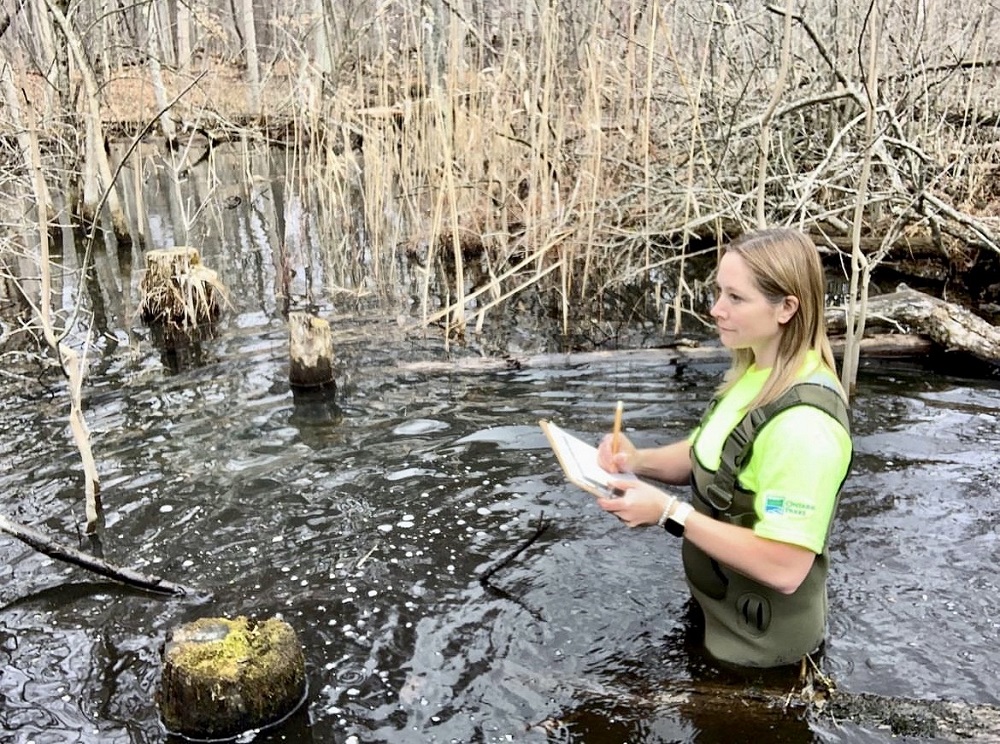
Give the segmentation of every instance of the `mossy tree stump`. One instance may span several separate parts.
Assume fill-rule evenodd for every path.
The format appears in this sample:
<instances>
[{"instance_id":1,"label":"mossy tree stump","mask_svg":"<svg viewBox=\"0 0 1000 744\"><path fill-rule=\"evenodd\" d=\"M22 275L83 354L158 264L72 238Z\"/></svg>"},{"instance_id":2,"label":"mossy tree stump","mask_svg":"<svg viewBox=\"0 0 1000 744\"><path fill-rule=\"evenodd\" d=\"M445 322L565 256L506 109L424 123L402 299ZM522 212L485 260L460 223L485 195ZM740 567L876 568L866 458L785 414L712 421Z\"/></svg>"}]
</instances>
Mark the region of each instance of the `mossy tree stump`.
<instances>
[{"instance_id":1,"label":"mossy tree stump","mask_svg":"<svg viewBox=\"0 0 1000 744\"><path fill-rule=\"evenodd\" d=\"M140 284L141 296L138 314L147 325L161 325L176 329L192 330L218 319L226 300L226 289L219 279L216 272L202 264L199 251L192 247L176 247L168 249L151 250L145 254L145 273Z\"/></svg>"},{"instance_id":2,"label":"mossy tree stump","mask_svg":"<svg viewBox=\"0 0 1000 744\"><path fill-rule=\"evenodd\" d=\"M259 623L241 616L234 619L218 618L203 618L176 629L164 647L161 684L157 699L162 719L168 730L192 739L215 739L236 737L243 732L273 724L291 713L303 698L306 686L304 656L294 631L286 622L272 617Z\"/></svg>"},{"instance_id":3,"label":"mossy tree stump","mask_svg":"<svg viewBox=\"0 0 1000 744\"><path fill-rule=\"evenodd\" d=\"M307 312L293 312L289 314L290 335L289 348L290 358L289 381L293 389L308 390L327 390L335 388L334 371L334 353L330 326L327 321Z\"/></svg>"}]
</instances>

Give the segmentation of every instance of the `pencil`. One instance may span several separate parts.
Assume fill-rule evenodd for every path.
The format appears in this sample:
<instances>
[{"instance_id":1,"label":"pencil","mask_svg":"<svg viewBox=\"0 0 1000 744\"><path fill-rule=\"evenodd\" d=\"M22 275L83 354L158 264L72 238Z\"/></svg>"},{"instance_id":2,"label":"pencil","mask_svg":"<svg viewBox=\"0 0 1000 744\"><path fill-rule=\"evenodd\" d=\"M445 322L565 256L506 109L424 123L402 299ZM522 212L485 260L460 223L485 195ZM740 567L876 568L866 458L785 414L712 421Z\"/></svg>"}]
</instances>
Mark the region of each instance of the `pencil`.
<instances>
[{"instance_id":1,"label":"pencil","mask_svg":"<svg viewBox=\"0 0 1000 744\"><path fill-rule=\"evenodd\" d=\"M621 432L623 411L623 402L619 400L617 404L613 427L611 448L613 456L617 454L619 445L619 437Z\"/></svg>"}]
</instances>

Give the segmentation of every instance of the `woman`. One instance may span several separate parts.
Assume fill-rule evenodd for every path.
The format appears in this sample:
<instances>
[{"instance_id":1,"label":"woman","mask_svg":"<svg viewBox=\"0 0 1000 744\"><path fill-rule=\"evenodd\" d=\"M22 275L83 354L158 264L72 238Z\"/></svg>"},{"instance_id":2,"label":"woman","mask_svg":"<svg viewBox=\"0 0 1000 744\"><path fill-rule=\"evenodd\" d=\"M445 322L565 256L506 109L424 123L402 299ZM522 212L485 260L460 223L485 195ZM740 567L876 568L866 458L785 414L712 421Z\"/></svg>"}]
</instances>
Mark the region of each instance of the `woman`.
<instances>
[{"instance_id":1,"label":"woman","mask_svg":"<svg viewBox=\"0 0 1000 744\"><path fill-rule=\"evenodd\" d=\"M790 229L771 229L744 235L727 246L717 269L717 297L711 311L723 345L732 352L732 365L701 423L687 439L658 448L638 449L623 434L605 436L597 452L601 466L612 472L630 472L669 484L692 483L693 495L690 504L649 483L624 481L613 484L622 497L598 499L598 504L630 526L658 525L683 538L683 561L690 590L705 616L705 647L716 658L739 666L770 667L798 662L822 644L826 626L827 541L840 490L853 457L845 400L836 372L824 321L824 278L817 248L802 232Z\"/></svg>"}]
</instances>

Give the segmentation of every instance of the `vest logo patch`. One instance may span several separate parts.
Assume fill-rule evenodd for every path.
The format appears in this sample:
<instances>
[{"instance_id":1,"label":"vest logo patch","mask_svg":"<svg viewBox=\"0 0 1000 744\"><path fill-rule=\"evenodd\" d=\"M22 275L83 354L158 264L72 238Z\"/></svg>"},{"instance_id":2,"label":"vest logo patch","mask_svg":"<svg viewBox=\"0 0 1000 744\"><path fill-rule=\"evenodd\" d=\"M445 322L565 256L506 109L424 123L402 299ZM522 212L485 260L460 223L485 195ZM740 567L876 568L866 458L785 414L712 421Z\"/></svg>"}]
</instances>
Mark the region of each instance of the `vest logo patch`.
<instances>
[{"instance_id":1,"label":"vest logo patch","mask_svg":"<svg viewBox=\"0 0 1000 744\"><path fill-rule=\"evenodd\" d=\"M770 496L765 499L764 513L779 516L787 515L791 517L806 517L813 509L812 505L792 500L786 500L785 497L777 496Z\"/></svg>"}]
</instances>

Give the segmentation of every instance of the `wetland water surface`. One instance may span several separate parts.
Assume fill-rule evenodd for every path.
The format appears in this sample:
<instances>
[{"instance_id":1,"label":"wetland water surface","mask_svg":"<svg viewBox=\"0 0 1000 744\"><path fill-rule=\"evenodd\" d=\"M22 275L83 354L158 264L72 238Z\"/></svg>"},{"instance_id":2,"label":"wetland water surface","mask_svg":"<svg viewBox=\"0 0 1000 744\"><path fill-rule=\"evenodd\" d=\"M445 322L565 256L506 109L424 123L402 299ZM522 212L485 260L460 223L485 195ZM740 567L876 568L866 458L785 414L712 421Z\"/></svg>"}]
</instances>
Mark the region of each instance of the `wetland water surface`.
<instances>
[{"instance_id":1,"label":"wetland water surface","mask_svg":"<svg viewBox=\"0 0 1000 744\"><path fill-rule=\"evenodd\" d=\"M891 741L890 733L800 722L792 715L760 714L734 700L728 710L700 710L679 694L720 675L691 645L678 544L658 529L630 531L599 510L585 493L564 483L536 422L544 416L595 439L609 424L616 399L626 401L626 426L646 445L683 435L693 425L722 368L718 365L676 367L670 353L479 374L420 372L399 362L428 352L414 342L362 333L340 347L345 369L335 406L295 400L287 387L285 328L276 323L232 328L213 341L204 365L176 373L126 360L91 379L90 414L108 514L105 548L107 560L212 592L207 602L157 598L129 591L0 538L5 580L0 591L0 722L8 742L167 742L152 699L159 675L159 646L172 626L208 615L282 616L295 627L305 648L310 686L307 704L283 726L246 738L264 742L590 741L594 742ZM996 492L1000 407L993 382L951 378L916 368L866 370L855 403L857 457L833 533L832 620L824 666L844 690L996 704L1000 658L996 567L1000 561ZM70 543L82 515L77 460L64 429L61 399L7 397L2 414L5 511ZM477 577L531 537L542 514L550 525L531 546L482 585Z\"/></svg>"},{"instance_id":2,"label":"wetland water surface","mask_svg":"<svg viewBox=\"0 0 1000 744\"><path fill-rule=\"evenodd\" d=\"M209 601L168 599L137 593L32 551L12 538L0 535L0 741L20 744L168 742L153 701L159 678L159 648L171 628L205 615L282 616L295 628L305 649L310 687L306 704L282 726L242 738L259 742L649 742L890 742L890 732L808 722L732 698L708 705L684 693L731 684L691 640L678 543L659 530L629 531L564 480L536 422L543 416L594 440L611 425L615 401L625 401L627 428L644 445L664 442L689 432L722 371L721 365L675 365L672 353L570 360L488 373L435 372L407 363L442 357L442 340L413 340L392 323L355 323L328 311L341 364L335 405L294 399L287 383L287 331L276 296L291 290L292 306L336 292L299 203L278 189L252 199L250 210L203 210L185 233L165 200L185 187L145 184L151 246L197 245L234 297L217 335L181 359L156 352L143 329L127 328L137 296L140 248L94 252L96 280L85 295L99 330L84 393L108 520L103 543L106 560L207 591ZM898 365L863 369L854 406L857 456L832 537L831 625L824 667L845 691L996 705L1000 659L998 480L1000 405L995 381L950 377L930 369ZM64 391L2 378L0 394L0 490L5 514L74 546L83 517L81 468L67 428ZM548 529L485 585L478 579L533 536L543 515ZM280 243L297 272L283 288L277 270ZM66 284L73 282L73 250L65 250ZM237 182L243 169L235 168L218 183ZM207 187L185 199L216 199Z\"/></svg>"}]
</instances>

